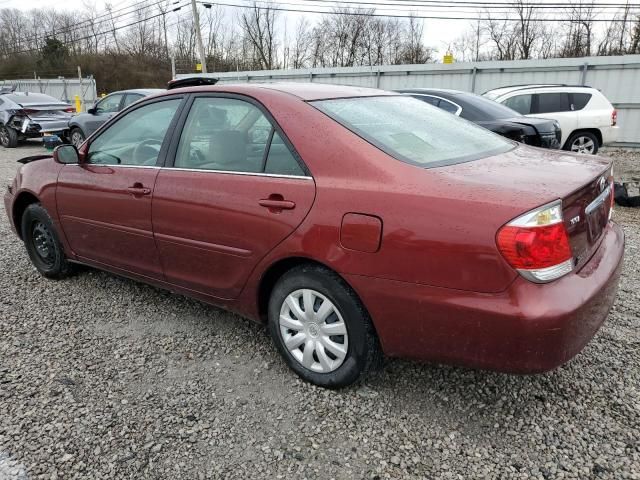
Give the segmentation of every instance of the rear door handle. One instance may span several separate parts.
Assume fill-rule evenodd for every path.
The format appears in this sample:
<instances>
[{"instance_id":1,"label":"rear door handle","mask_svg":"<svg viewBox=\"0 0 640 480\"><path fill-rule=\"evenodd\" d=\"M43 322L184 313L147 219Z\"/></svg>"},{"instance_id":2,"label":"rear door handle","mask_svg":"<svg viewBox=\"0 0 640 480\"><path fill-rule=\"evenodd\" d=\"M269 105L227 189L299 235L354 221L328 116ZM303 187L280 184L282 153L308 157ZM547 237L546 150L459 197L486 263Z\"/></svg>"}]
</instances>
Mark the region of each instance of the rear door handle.
<instances>
[{"instance_id":1,"label":"rear door handle","mask_svg":"<svg viewBox=\"0 0 640 480\"><path fill-rule=\"evenodd\" d=\"M284 200L281 195L272 195L267 199L262 199L258 201L259 205L272 210L290 210L295 208L295 203L292 201Z\"/></svg>"},{"instance_id":2,"label":"rear door handle","mask_svg":"<svg viewBox=\"0 0 640 480\"><path fill-rule=\"evenodd\" d=\"M267 208L274 209L284 209L289 210L295 208L295 203L291 201L285 200L281 200L263 199L259 201L259 205Z\"/></svg>"},{"instance_id":3,"label":"rear door handle","mask_svg":"<svg viewBox=\"0 0 640 480\"><path fill-rule=\"evenodd\" d=\"M135 185L127 188L127 192L135 196L144 195L148 195L152 192L150 188L143 187L140 183Z\"/></svg>"}]
</instances>

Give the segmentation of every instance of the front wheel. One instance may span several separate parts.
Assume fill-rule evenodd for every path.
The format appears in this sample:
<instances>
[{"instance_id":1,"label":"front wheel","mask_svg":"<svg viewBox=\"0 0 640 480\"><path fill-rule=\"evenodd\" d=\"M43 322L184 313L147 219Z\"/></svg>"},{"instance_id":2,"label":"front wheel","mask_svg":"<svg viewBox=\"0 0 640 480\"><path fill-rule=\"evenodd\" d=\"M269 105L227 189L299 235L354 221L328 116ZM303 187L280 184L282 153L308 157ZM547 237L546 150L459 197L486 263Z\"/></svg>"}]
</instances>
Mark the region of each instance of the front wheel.
<instances>
[{"instance_id":1,"label":"front wheel","mask_svg":"<svg viewBox=\"0 0 640 480\"><path fill-rule=\"evenodd\" d=\"M269 304L269 329L276 346L290 368L306 381L323 387L338 388L352 384L364 377L380 363L381 351L376 334L368 314L355 293L337 274L321 266L305 265L290 270L277 283L272 292Z\"/></svg>"},{"instance_id":2,"label":"front wheel","mask_svg":"<svg viewBox=\"0 0 640 480\"><path fill-rule=\"evenodd\" d=\"M572 135L567 142L567 150L577 153L590 154L594 155L598 152L599 144L597 137L593 133L587 132L577 132Z\"/></svg>"},{"instance_id":3,"label":"front wheel","mask_svg":"<svg viewBox=\"0 0 640 480\"><path fill-rule=\"evenodd\" d=\"M77 128L73 128L70 133L70 143L78 148L84 143L86 137L85 136L81 129Z\"/></svg>"},{"instance_id":4,"label":"front wheel","mask_svg":"<svg viewBox=\"0 0 640 480\"><path fill-rule=\"evenodd\" d=\"M18 143L18 133L11 128L4 125L0 125L0 144L5 148L13 148L17 147Z\"/></svg>"},{"instance_id":5,"label":"front wheel","mask_svg":"<svg viewBox=\"0 0 640 480\"><path fill-rule=\"evenodd\" d=\"M72 270L72 266L67 259L54 227L53 222L48 213L40 204L34 203L27 207L22 217L21 227L24 243L31 261L40 274L48 278L59 279L68 276Z\"/></svg>"}]
</instances>

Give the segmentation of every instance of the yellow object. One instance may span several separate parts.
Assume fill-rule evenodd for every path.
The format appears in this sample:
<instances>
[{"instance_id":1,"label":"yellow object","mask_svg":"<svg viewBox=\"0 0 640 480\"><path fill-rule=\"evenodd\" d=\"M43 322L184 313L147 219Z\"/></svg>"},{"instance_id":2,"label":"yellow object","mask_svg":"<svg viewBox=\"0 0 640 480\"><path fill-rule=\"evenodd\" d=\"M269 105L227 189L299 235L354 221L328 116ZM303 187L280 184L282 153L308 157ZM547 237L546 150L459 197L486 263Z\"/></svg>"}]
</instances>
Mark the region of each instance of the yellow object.
<instances>
[{"instance_id":1,"label":"yellow object","mask_svg":"<svg viewBox=\"0 0 640 480\"><path fill-rule=\"evenodd\" d=\"M202 69L202 65L201 63L197 63L196 66L196 71L200 71L201 73Z\"/></svg>"},{"instance_id":2,"label":"yellow object","mask_svg":"<svg viewBox=\"0 0 640 480\"><path fill-rule=\"evenodd\" d=\"M75 108L77 113L80 113L81 111L81 102L80 97L79 95L75 95Z\"/></svg>"},{"instance_id":3,"label":"yellow object","mask_svg":"<svg viewBox=\"0 0 640 480\"><path fill-rule=\"evenodd\" d=\"M443 59L443 63L446 64L452 64L454 61L453 55L449 52L448 52L444 55Z\"/></svg>"}]
</instances>

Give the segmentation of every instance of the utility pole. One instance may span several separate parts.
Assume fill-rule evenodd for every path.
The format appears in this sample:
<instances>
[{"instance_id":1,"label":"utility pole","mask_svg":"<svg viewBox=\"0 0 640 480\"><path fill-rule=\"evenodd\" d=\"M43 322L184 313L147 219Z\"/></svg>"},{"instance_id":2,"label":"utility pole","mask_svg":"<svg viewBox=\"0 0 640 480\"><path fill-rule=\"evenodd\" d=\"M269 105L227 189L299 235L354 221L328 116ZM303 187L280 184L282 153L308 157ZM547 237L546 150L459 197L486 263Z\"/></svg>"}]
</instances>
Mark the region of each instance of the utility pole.
<instances>
[{"instance_id":1,"label":"utility pole","mask_svg":"<svg viewBox=\"0 0 640 480\"><path fill-rule=\"evenodd\" d=\"M196 30L196 35L198 46L199 53L202 67L202 73L207 73L206 60L199 19L199 17L196 4L196 0L191 0L194 26Z\"/></svg>"}]
</instances>

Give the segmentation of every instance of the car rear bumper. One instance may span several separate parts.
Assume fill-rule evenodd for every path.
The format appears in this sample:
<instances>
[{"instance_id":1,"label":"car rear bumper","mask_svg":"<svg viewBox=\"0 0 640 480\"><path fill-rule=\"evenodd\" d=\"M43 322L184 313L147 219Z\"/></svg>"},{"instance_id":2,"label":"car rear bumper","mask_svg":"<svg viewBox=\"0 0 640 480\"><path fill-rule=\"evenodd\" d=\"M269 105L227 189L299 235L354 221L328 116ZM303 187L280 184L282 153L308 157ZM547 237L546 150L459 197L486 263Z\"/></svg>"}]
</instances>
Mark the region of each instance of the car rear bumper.
<instances>
[{"instance_id":1,"label":"car rear bumper","mask_svg":"<svg viewBox=\"0 0 640 480\"><path fill-rule=\"evenodd\" d=\"M603 323L615 299L621 270L624 247L624 234L619 226L610 222L599 248L587 264L579 270L549 284L534 284L519 276L507 290L498 294L484 294L346 274L347 279L360 295L372 316L385 353L389 355L517 373L535 373L553 369L568 361L583 349Z\"/></svg>"},{"instance_id":2,"label":"car rear bumper","mask_svg":"<svg viewBox=\"0 0 640 480\"><path fill-rule=\"evenodd\" d=\"M616 142L618 140L619 126L608 126L610 127L605 127L601 129L602 139L603 146L604 145Z\"/></svg>"}]
</instances>

